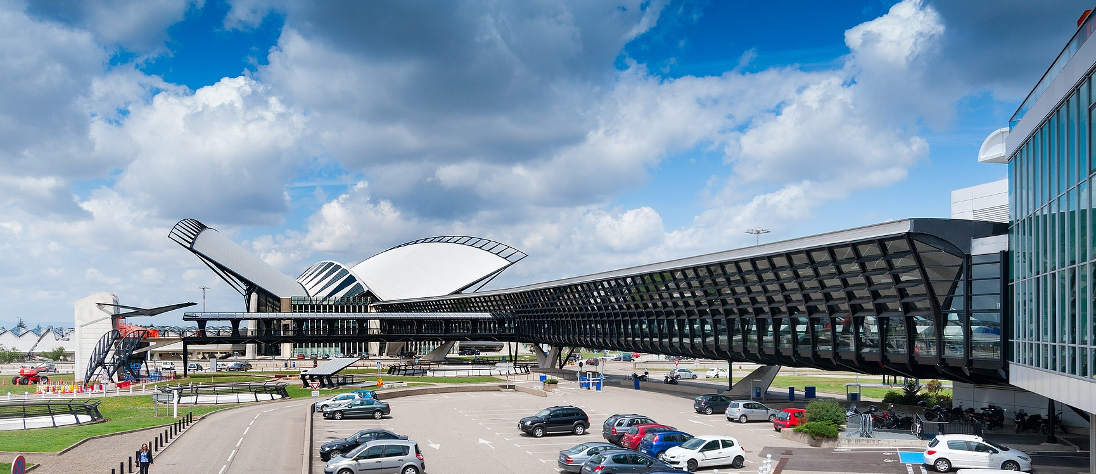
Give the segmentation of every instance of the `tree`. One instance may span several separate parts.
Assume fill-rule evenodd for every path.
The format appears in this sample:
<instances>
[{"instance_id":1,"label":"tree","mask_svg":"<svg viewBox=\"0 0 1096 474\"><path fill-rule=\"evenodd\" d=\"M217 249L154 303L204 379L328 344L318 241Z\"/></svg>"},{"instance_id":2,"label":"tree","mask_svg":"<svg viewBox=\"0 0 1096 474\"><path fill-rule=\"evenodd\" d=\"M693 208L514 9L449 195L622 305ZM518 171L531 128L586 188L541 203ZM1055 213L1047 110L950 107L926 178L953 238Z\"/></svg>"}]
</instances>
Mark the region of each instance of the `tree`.
<instances>
[{"instance_id":1,"label":"tree","mask_svg":"<svg viewBox=\"0 0 1096 474\"><path fill-rule=\"evenodd\" d=\"M924 385L924 389L927 394L934 397L939 394L939 392L943 390L943 384L937 379L931 379Z\"/></svg>"},{"instance_id":2,"label":"tree","mask_svg":"<svg viewBox=\"0 0 1096 474\"><path fill-rule=\"evenodd\" d=\"M50 359L54 361L58 361L64 356L65 352L64 347L56 347L49 351L39 354L44 357Z\"/></svg>"},{"instance_id":3,"label":"tree","mask_svg":"<svg viewBox=\"0 0 1096 474\"><path fill-rule=\"evenodd\" d=\"M26 328L26 324L24 320L20 317L17 322L13 329L24 329Z\"/></svg>"},{"instance_id":4,"label":"tree","mask_svg":"<svg viewBox=\"0 0 1096 474\"><path fill-rule=\"evenodd\" d=\"M903 386L904 395L903 396L905 404L910 405L916 404L918 400L918 393L922 387L916 379L907 378L904 383Z\"/></svg>"}]
</instances>

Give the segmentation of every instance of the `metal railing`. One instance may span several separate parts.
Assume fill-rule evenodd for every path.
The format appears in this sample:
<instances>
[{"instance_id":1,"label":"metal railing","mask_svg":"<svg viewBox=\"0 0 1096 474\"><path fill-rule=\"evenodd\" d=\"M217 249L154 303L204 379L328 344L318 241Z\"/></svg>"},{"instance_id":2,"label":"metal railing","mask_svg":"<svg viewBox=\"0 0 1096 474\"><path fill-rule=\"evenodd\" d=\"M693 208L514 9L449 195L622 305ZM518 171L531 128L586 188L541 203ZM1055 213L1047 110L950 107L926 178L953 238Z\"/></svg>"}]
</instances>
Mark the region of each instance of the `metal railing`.
<instances>
[{"instance_id":1,"label":"metal railing","mask_svg":"<svg viewBox=\"0 0 1096 474\"><path fill-rule=\"evenodd\" d=\"M1029 93L1010 119L1009 124L1010 131L1018 123L1070 60L1087 40L1096 32L1096 13L1088 16L1084 22L1051 64L1035 86Z\"/></svg>"},{"instance_id":2,"label":"metal railing","mask_svg":"<svg viewBox=\"0 0 1096 474\"><path fill-rule=\"evenodd\" d=\"M928 439L941 434L964 434L981 436L983 433L983 427L981 423L963 420L951 421L929 421L925 419L920 415L916 415L913 424L912 431L914 435L921 439Z\"/></svg>"},{"instance_id":3,"label":"metal railing","mask_svg":"<svg viewBox=\"0 0 1096 474\"><path fill-rule=\"evenodd\" d=\"M259 383L242 382L238 383L169 385L156 387L158 393L153 394L154 402L168 404L173 403L178 392L179 404L189 405L202 404L215 404L240 403L264 401L289 397L286 382L265 382Z\"/></svg>"},{"instance_id":4,"label":"metal railing","mask_svg":"<svg viewBox=\"0 0 1096 474\"><path fill-rule=\"evenodd\" d=\"M451 376L485 376L496 375L500 372L512 374L530 374L530 364L511 364L507 367L491 366L447 367L434 363L415 363L413 364L401 364L389 366L387 371L388 375L409 376L425 376L429 375L442 377Z\"/></svg>"},{"instance_id":5,"label":"metal railing","mask_svg":"<svg viewBox=\"0 0 1096 474\"><path fill-rule=\"evenodd\" d=\"M0 430L24 429L62 426L74 424L93 423L104 419L98 408L100 401L52 400L38 400L36 401L18 401L0 402ZM58 424L58 417L63 417Z\"/></svg>"}]
</instances>

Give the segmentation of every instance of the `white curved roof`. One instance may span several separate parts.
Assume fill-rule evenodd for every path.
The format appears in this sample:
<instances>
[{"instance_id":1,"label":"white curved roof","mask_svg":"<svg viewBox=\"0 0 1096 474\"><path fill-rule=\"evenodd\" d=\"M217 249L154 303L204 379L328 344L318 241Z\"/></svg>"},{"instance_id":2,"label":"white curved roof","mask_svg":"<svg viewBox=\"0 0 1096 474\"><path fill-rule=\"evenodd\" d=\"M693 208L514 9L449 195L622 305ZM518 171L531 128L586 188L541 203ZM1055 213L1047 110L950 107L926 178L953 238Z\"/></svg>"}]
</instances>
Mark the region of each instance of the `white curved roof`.
<instances>
[{"instance_id":1,"label":"white curved roof","mask_svg":"<svg viewBox=\"0 0 1096 474\"><path fill-rule=\"evenodd\" d=\"M290 277L280 272L251 253L215 230L194 219L185 219L176 224L169 235L172 239L195 254L220 275L224 279L242 293L244 289L237 286L237 282L230 281L230 277L260 288L279 298L306 295L303 287Z\"/></svg>"},{"instance_id":2,"label":"white curved roof","mask_svg":"<svg viewBox=\"0 0 1096 474\"><path fill-rule=\"evenodd\" d=\"M303 286L310 297L324 299L329 298L352 297L364 293L368 290L352 271L340 263L328 260L324 260L316 263L307 269L297 278L297 282Z\"/></svg>"},{"instance_id":3,"label":"white curved roof","mask_svg":"<svg viewBox=\"0 0 1096 474\"><path fill-rule=\"evenodd\" d=\"M1009 128L1005 127L996 130L986 137L979 149L978 157L978 161L982 163L1008 163L1008 158L1006 148L1006 144L1009 133Z\"/></svg>"},{"instance_id":4,"label":"white curved roof","mask_svg":"<svg viewBox=\"0 0 1096 474\"><path fill-rule=\"evenodd\" d=\"M470 238L477 246L464 241L442 241L449 238L432 238L401 245L376 255L354 266L352 270L380 300L389 300L447 295L458 292L492 276L510 265L515 251L523 257L523 253L502 244L482 239ZM478 245L481 241L500 246L495 251L491 245Z\"/></svg>"}]
</instances>

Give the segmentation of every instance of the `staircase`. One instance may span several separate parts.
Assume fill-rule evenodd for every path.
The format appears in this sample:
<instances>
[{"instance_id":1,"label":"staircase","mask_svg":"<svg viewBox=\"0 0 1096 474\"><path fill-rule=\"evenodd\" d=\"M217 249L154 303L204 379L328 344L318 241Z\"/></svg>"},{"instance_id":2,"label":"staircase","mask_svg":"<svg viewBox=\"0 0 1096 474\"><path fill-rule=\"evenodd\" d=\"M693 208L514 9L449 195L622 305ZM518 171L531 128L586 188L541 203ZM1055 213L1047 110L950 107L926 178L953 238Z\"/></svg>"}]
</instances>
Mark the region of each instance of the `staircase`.
<instances>
[{"instance_id":1,"label":"staircase","mask_svg":"<svg viewBox=\"0 0 1096 474\"><path fill-rule=\"evenodd\" d=\"M115 344L121 337L121 332L117 330L113 330L104 334L99 340L91 354L84 378L84 385L89 384L93 378L97 375L100 369L106 369L106 365L109 357L113 363L113 358L110 357L114 351Z\"/></svg>"},{"instance_id":2,"label":"staircase","mask_svg":"<svg viewBox=\"0 0 1096 474\"><path fill-rule=\"evenodd\" d=\"M138 378L138 374L134 373L129 363L129 359L141 342L148 334L148 330L134 330L129 332L123 337L118 342L114 352L112 361L107 368L107 374L112 380L116 378L121 379L123 375L134 380Z\"/></svg>"},{"instance_id":3,"label":"staircase","mask_svg":"<svg viewBox=\"0 0 1096 474\"><path fill-rule=\"evenodd\" d=\"M768 365L759 367L733 385L724 395L736 399L747 399L751 397L751 386L757 386L761 388L763 396L768 390L773 381L780 369L779 365Z\"/></svg>"}]
</instances>

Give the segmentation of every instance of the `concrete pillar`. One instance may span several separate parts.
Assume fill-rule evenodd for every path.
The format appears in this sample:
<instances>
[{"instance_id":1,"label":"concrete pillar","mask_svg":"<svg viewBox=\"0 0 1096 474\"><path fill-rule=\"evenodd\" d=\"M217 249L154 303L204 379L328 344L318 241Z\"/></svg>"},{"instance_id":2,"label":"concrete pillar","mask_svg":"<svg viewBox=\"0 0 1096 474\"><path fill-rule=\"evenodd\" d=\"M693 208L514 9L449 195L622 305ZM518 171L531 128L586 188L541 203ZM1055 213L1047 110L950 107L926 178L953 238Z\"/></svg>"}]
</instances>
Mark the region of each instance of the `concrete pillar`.
<instances>
[{"instance_id":1,"label":"concrete pillar","mask_svg":"<svg viewBox=\"0 0 1096 474\"><path fill-rule=\"evenodd\" d=\"M406 342L389 342L386 346L385 355L392 357L398 357L400 352L401 352L406 348L407 344Z\"/></svg>"},{"instance_id":2,"label":"concrete pillar","mask_svg":"<svg viewBox=\"0 0 1096 474\"><path fill-rule=\"evenodd\" d=\"M425 359L430 361L439 362L444 361L445 357L451 352L457 341L446 341L436 348L427 354L426 353Z\"/></svg>"},{"instance_id":3,"label":"concrete pillar","mask_svg":"<svg viewBox=\"0 0 1096 474\"><path fill-rule=\"evenodd\" d=\"M117 296L111 293L103 292L97 292L74 302L74 325L75 329L74 372L77 380L82 382L92 352L102 336L115 328L115 320L110 316L117 313L117 307L108 307L100 308L97 303L119 304Z\"/></svg>"},{"instance_id":4,"label":"concrete pillar","mask_svg":"<svg viewBox=\"0 0 1096 474\"><path fill-rule=\"evenodd\" d=\"M380 329L380 321L376 319L372 319L367 321L367 328L368 332L373 333L379 333ZM368 351L370 355L380 355L380 345L381 345L379 341L368 342Z\"/></svg>"},{"instance_id":5,"label":"concrete pillar","mask_svg":"<svg viewBox=\"0 0 1096 474\"><path fill-rule=\"evenodd\" d=\"M534 354L539 368L546 368L552 366L552 361L548 359L548 355L541 346L540 344L530 344L530 348L533 353Z\"/></svg>"},{"instance_id":6,"label":"concrete pillar","mask_svg":"<svg viewBox=\"0 0 1096 474\"><path fill-rule=\"evenodd\" d=\"M246 345L245 352L245 359L255 359L257 355L257 344L252 343ZM248 312L258 312L258 294L253 292L250 296L248 304ZM257 320L248 320L246 327L247 330L258 330L258 325Z\"/></svg>"}]
</instances>

